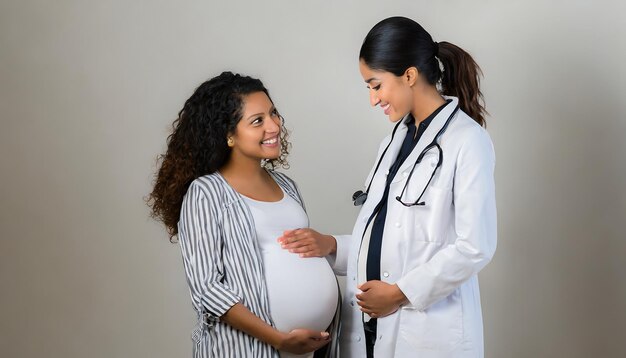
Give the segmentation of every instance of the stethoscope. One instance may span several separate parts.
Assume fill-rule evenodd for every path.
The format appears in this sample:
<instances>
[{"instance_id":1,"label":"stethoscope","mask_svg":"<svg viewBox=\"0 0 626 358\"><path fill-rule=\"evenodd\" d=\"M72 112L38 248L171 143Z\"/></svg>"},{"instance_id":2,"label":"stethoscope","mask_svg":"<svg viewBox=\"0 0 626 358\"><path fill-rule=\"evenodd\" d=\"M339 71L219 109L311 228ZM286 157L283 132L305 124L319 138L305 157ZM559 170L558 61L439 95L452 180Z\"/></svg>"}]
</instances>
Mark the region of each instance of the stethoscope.
<instances>
[{"instance_id":1,"label":"stethoscope","mask_svg":"<svg viewBox=\"0 0 626 358\"><path fill-rule=\"evenodd\" d=\"M438 142L439 138L443 135L452 119L460 107L457 105L447 119L432 141L422 151L415 161L406 181L400 195L394 198L405 207L420 206L424 206L425 202L421 200L425 192L436 173L437 169L443 164L443 151ZM431 174L430 178L424 187L419 197L413 202L406 202L401 199L405 192L416 167L420 163L427 152L434 148L437 148L439 154L437 164ZM387 151L393 140L396 131L402 122L402 120L393 128L391 139L384 150L378 161L372 176L365 192L361 190L355 192L352 197L355 206L363 205L367 199L370 188L381 163Z\"/></svg>"}]
</instances>

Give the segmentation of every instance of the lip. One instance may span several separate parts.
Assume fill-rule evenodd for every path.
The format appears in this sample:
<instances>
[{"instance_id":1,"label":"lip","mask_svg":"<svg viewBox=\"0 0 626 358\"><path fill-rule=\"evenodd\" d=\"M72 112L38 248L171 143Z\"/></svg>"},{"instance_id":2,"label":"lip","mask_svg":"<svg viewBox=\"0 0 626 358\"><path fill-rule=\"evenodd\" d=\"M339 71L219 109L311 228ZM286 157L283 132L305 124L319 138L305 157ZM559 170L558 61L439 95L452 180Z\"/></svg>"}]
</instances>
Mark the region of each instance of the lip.
<instances>
[{"instance_id":1,"label":"lip","mask_svg":"<svg viewBox=\"0 0 626 358\"><path fill-rule=\"evenodd\" d=\"M391 103L387 103L387 104L383 106L381 104L381 107L383 110L385 114L385 115L389 115L391 107L390 104Z\"/></svg>"},{"instance_id":2,"label":"lip","mask_svg":"<svg viewBox=\"0 0 626 358\"><path fill-rule=\"evenodd\" d=\"M261 143L262 146L273 148L278 146L280 144L280 140L278 135L271 137L263 140ZM265 142L268 141L272 141L274 142L267 143Z\"/></svg>"}]
</instances>

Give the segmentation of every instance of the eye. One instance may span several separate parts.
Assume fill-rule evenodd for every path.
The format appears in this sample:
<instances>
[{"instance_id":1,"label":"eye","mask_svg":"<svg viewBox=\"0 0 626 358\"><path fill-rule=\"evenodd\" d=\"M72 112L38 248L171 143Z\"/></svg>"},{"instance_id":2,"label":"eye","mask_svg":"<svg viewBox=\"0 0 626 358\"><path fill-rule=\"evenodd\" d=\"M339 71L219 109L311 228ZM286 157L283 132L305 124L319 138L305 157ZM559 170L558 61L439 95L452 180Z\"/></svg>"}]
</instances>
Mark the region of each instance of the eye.
<instances>
[{"instance_id":1,"label":"eye","mask_svg":"<svg viewBox=\"0 0 626 358\"><path fill-rule=\"evenodd\" d=\"M262 117L258 117L254 119L251 123L251 124L256 125L260 124L261 122L262 124L263 119Z\"/></svg>"},{"instance_id":2,"label":"eye","mask_svg":"<svg viewBox=\"0 0 626 358\"><path fill-rule=\"evenodd\" d=\"M380 89L381 85L382 84L379 84L373 87L371 88L376 91Z\"/></svg>"},{"instance_id":3,"label":"eye","mask_svg":"<svg viewBox=\"0 0 626 358\"><path fill-rule=\"evenodd\" d=\"M271 113L271 115L272 117L279 116L279 114L277 110L278 109L273 109Z\"/></svg>"}]
</instances>

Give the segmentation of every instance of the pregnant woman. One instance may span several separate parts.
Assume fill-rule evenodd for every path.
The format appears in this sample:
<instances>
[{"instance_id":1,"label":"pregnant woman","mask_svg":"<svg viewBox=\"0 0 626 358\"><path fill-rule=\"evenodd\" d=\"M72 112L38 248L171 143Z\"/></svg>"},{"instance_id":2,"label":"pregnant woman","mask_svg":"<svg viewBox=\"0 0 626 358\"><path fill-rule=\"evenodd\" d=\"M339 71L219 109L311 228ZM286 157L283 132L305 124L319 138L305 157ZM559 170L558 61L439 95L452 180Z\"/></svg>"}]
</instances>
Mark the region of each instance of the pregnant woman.
<instances>
[{"instance_id":1,"label":"pregnant woman","mask_svg":"<svg viewBox=\"0 0 626 358\"><path fill-rule=\"evenodd\" d=\"M193 305L198 314L199 324L193 335L195 357L314 357L335 357L337 350L336 337L339 318L339 293L336 279L328 262L325 258L306 259L282 249L277 240L285 231L308 227L309 223L300 194L294 182L285 175L273 170L275 166L287 166L288 143L283 121L260 80L225 72L199 86L183 107L168 139L167 152L160 157L160 166L149 201L153 216L164 223L171 237L177 236L180 241L184 265Z\"/></svg>"}]
</instances>

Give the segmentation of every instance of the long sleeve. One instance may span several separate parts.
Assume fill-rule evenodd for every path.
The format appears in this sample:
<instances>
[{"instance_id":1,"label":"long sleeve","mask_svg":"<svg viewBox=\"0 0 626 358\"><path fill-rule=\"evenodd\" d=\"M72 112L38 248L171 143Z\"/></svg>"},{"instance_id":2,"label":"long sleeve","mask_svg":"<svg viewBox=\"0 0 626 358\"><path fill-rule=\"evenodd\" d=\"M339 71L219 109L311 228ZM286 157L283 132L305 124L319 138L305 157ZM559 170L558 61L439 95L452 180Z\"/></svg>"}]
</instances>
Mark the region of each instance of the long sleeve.
<instances>
[{"instance_id":1,"label":"long sleeve","mask_svg":"<svg viewBox=\"0 0 626 358\"><path fill-rule=\"evenodd\" d=\"M343 276L347 275L347 267L350 247L351 243L352 235L331 235L336 238L337 247L335 253L326 257L329 263L336 275Z\"/></svg>"},{"instance_id":2,"label":"long sleeve","mask_svg":"<svg viewBox=\"0 0 626 358\"><path fill-rule=\"evenodd\" d=\"M223 245L218 216L219 209L215 200L211 200L198 184L192 183L183 201L179 224L179 241L181 246L183 261L192 300L196 308L203 314L208 315L210 319L216 321L241 299L237 294L224 284Z\"/></svg>"},{"instance_id":3,"label":"long sleeve","mask_svg":"<svg viewBox=\"0 0 626 358\"><path fill-rule=\"evenodd\" d=\"M460 150L457 160L457 169L454 180L454 223L456 239L454 243L437 252L428 262L415 268L400 279L397 283L412 305L419 310L423 310L447 296L468 279L479 272L492 258L496 248L497 237L495 191L494 178L495 157L492 142L485 131L473 131Z\"/></svg>"}]
</instances>

